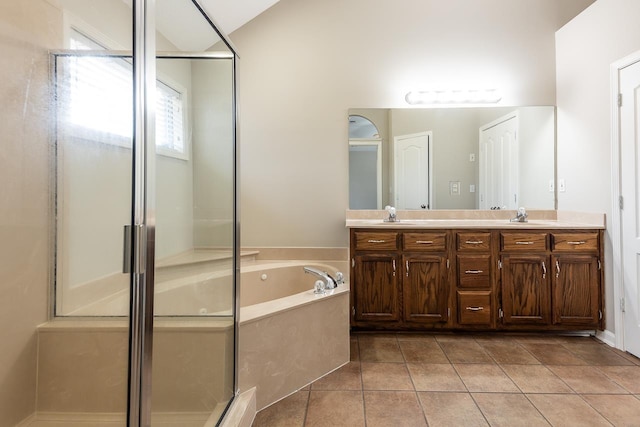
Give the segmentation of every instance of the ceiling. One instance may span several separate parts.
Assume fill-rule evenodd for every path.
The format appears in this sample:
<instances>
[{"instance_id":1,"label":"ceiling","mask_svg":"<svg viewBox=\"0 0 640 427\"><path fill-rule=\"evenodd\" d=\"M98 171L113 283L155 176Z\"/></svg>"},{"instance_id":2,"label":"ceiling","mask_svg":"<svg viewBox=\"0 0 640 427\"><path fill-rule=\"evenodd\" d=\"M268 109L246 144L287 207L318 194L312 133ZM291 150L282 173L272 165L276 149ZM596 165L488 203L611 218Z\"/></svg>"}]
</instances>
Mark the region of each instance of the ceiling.
<instances>
[{"instance_id":1,"label":"ceiling","mask_svg":"<svg viewBox=\"0 0 640 427\"><path fill-rule=\"evenodd\" d=\"M248 22L279 1L280 0L199 0L200 4L221 28L224 33L229 34Z\"/></svg>"},{"instance_id":2,"label":"ceiling","mask_svg":"<svg viewBox=\"0 0 640 427\"><path fill-rule=\"evenodd\" d=\"M202 17L197 10L189 0L180 1L160 1L156 3L156 27L163 36L181 51L204 51L208 50L221 39ZM197 0L200 5L223 33L228 35L257 16L279 1L277 0ZM123 0L127 3L132 0Z\"/></svg>"}]
</instances>

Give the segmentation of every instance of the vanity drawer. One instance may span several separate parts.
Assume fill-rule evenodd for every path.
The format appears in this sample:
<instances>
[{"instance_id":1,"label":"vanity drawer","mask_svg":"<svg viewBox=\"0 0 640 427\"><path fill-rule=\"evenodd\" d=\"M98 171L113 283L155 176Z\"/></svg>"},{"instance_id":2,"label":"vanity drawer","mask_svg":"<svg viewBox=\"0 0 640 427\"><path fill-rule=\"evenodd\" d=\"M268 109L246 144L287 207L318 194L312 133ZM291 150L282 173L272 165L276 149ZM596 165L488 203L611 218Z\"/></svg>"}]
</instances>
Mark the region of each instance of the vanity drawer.
<instances>
[{"instance_id":1,"label":"vanity drawer","mask_svg":"<svg viewBox=\"0 0 640 427\"><path fill-rule=\"evenodd\" d=\"M355 250L397 250L398 246L397 242L398 238L398 232L379 232L361 231L363 232L355 231Z\"/></svg>"},{"instance_id":2,"label":"vanity drawer","mask_svg":"<svg viewBox=\"0 0 640 427\"><path fill-rule=\"evenodd\" d=\"M552 233L552 250L560 252L593 252L598 250L598 232L591 233Z\"/></svg>"},{"instance_id":3,"label":"vanity drawer","mask_svg":"<svg viewBox=\"0 0 640 427\"><path fill-rule=\"evenodd\" d=\"M491 291L460 291L457 293L458 307L458 323L465 325L473 325L478 324L483 325L487 325L491 323Z\"/></svg>"},{"instance_id":4,"label":"vanity drawer","mask_svg":"<svg viewBox=\"0 0 640 427\"><path fill-rule=\"evenodd\" d=\"M460 255L457 257L458 287L463 288L491 288L490 277L490 268L491 264L490 259L490 255Z\"/></svg>"},{"instance_id":5,"label":"vanity drawer","mask_svg":"<svg viewBox=\"0 0 640 427\"><path fill-rule=\"evenodd\" d=\"M403 235L403 249L407 251L446 251L446 242L447 232L405 232Z\"/></svg>"},{"instance_id":6,"label":"vanity drawer","mask_svg":"<svg viewBox=\"0 0 640 427\"><path fill-rule=\"evenodd\" d=\"M501 233L501 250L504 251L547 251L547 233L521 232L523 233Z\"/></svg>"},{"instance_id":7,"label":"vanity drawer","mask_svg":"<svg viewBox=\"0 0 640 427\"><path fill-rule=\"evenodd\" d=\"M490 250L491 237L491 233L485 232L458 232L457 235L457 250L467 250L486 251Z\"/></svg>"}]
</instances>

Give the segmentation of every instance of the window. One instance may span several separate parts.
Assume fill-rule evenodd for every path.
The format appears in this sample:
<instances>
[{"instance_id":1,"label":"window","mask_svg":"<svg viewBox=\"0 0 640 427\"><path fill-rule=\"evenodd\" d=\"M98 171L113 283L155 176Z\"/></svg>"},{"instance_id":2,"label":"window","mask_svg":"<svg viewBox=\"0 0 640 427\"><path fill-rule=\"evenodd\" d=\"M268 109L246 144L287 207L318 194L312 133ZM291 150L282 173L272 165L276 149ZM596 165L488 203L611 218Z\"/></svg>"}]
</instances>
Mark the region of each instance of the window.
<instances>
[{"instance_id":1,"label":"window","mask_svg":"<svg viewBox=\"0 0 640 427\"><path fill-rule=\"evenodd\" d=\"M71 135L82 139L102 142L121 146L130 147L133 129L133 104L132 67L130 57L96 56L77 55L68 57L65 61L63 84L58 83L62 116ZM185 125L185 90L180 90L177 84L170 84L157 79L156 94L156 145L158 154L187 159L188 153L184 137ZM76 30L71 30L70 48L74 50L105 50L104 46Z\"/></svg>"}]
</instances>

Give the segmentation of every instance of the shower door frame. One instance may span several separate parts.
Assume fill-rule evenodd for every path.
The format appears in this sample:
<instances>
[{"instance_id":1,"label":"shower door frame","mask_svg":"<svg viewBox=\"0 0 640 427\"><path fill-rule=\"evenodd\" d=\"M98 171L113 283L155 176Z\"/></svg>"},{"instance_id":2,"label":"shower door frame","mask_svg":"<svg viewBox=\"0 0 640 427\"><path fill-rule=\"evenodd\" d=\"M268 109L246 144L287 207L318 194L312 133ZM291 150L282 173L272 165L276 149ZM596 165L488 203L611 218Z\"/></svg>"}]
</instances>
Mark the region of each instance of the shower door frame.
<instances>
[{"instance_id":1,"label":"shower door frame","mask_svg":"<svg viewBox=\"0 0 640 427\"><path fill-rule=\"evenodd\" d=\"M225 416L238 393L238 332L240 260L239 183L238 121L238 86L237 82L238 58L235 48L228 38L195 0L190 0L220 37L230 52L155 52L155 0L134 0L133 5L133 28L134 40L133 51L113 51L63 50L50 52L54 59L59 56L89 56L133 58L133 88L134 94L133 117L134 129L132 143L132 190L131 225L125 225L125 259L123 269L130 274L129 341L127 417L127 427L151 426L151 394L155 272L155 155L155 109L156 59L223 59L232 61L233 179L233 265L234 285L233 289L234 309L233 316L234 326L233 393L220 419ZM56 288L52 286L51 301L55 301ZM56 280L55 271L57 260L53 265L52 278ZM57 156L54 151L54 169L57 169ZM54 254L57 245L53 237ZM52 318L55 314L55 309L52 305Z\"/></svg>"},{"instance_id":2,"label":"shower door frame","mask_svg":"<svg viewBox=\"0 0 640 427\"><path fill-rule=\"evenodd\" d=\"M154 276L155 260L155 180L147 178L155 175L155 110L154 97L156 77L155 20L155 0L136 0L133 4L134 40L133 53L134 75L134 166L132 236L133 248L132 259L132 292L137 291L137 295L131 295L130 330L129 389L127 417L129 427L151 426L151 398ZM234 159L233 188L234 254L233 258L234 280L234 346L233 369L235 396L238 392L237 369L239 295L238 288L240 268L240 241L238 181L238 159L237 52L230 40L196 0L192 0L193 4L220 37L231 53L233 94L233 155ZM221 417L225 415L234 399L233 395ZM189 57L179 53L171 57Z\"/></svg>"}]
</instances>

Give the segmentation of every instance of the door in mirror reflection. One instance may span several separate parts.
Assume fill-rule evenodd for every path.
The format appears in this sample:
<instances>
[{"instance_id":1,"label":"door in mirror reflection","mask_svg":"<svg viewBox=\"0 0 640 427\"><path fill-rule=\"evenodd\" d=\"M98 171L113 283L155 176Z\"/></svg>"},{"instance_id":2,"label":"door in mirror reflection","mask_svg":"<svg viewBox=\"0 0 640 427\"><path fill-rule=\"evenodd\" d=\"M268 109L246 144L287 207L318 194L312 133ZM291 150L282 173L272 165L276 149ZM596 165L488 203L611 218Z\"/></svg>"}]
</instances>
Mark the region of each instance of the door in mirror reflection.
<instances>
[{"instance_id":1,"label":"door in mirror reflection","mask_svg":"<svg viewBox=\"0 0 640 427\"><path fill-rule=\"evenodd\" d=\"M399 209L430 209L431 203L431 182L430 153L432 132L423 132L416 134L399 136L394 139L394 177L395 207Z\"/></svg>"},{"instance_id":2,"label":"door in mirror reflection","mask_svg":"<svg viewBox=\"0 0 640 427\"><path fill-rule=\"evenodd\" d=\"M350 173L349 180L350 185L349 190L349 203L350 209L382 209L382 164L381 139L350 139L349 144L349 169Z\"/></svg>"},{"instance_id":3,"label":"door in mirror reflection","mask_svg":"<svg viewBox=\"0 0 640 427\"><path fill-rule=\"evenodd\" d=\"M517 112L499 119L480 128L479 167L479 187L480 209L518 209L519 178L518 151L518 134L519 122Z\"/></svg>"}]
</instances>

